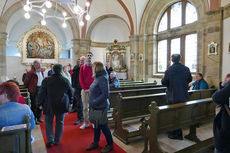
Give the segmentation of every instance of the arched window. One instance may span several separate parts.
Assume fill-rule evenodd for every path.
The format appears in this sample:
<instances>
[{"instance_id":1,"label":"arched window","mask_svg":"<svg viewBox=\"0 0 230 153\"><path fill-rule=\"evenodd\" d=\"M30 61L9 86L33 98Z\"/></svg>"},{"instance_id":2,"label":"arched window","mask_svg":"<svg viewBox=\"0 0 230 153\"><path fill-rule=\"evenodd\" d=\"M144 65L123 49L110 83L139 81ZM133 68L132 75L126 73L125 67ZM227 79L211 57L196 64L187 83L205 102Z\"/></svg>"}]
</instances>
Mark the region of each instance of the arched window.
<instances>
[{"instance_id":1,"label":"arched window","mask_svg":"<svg viewBox=\"0 0 230 153\"><path fill-rule=\"evenodd\" d=\"M182 63L189 67L191 72L197 72L197 36L196 29L188 28L185 30L187 24L195 24L198 19L196 8L188 1L187 0L183 0L173 4L166 9L162 16L158 26L158 32L157 37L158 35L157 60L157 72L162 73L160 72L165 72L165 71L172 63L170 62L170 58L172 54L178 53L182 55Z\"/></svg>"}]
</instances>

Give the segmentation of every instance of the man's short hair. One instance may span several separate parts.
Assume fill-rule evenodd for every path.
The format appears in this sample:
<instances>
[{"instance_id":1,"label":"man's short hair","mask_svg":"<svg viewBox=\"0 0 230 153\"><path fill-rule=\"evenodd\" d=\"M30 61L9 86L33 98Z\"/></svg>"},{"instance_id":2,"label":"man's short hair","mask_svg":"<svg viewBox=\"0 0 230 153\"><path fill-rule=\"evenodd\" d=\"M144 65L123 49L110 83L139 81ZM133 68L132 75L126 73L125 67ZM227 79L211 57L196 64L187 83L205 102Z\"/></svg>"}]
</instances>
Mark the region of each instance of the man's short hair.
<instances>
[{"instance_id":1,"label":"man's short hair","mask_svg":"<svg viewBox=\"0 0 230 153\"><path fill-rule=\"evenodd\" d=\"M179 63L181 58L180 54L173 54L171 57L172 62L175 63Z\"/></svg>"},{"instance_id":2,"label":"man's short hair","mask_svg":"<svg viewBox=\"0 0 230 153\"><path fill-rule=\"evenodd\" d=\"M61 64L56 64L53 66L53 70L55 74L60 74L61 73L63 68Z\"/></svg>"}]
</instances>

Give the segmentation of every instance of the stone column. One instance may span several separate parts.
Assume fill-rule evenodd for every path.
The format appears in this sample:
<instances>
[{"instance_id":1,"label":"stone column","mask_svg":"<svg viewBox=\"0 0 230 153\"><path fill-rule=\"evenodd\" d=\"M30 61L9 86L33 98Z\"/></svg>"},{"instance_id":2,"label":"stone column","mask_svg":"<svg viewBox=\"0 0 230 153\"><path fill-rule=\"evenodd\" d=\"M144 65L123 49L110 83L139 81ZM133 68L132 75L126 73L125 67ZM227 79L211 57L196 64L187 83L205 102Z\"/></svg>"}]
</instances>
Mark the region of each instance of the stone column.
<instances>
[{"instance_id":1,"label":"stone column","mask_svg":"<svg viewBox=\"0 0 230 153\"><path fill-rule=\"evenodd\" d=\"M85 56L87 53L88 52L90 51L91 41L92 40L84 39L74 39L72 40L73 46L72 51L73 49L73 63L76 63L77 59L78 59L82 56Z\"/></svg>"},{"instance_id":2,"label":"stone column","mask_svg":"<svg viewBox=\"0 0 230 153\"><path fill-rule=\"evenodd\" d=\"M5 80L7 76L6 61L6 47L7 33L5 32L1 32L0 35L0 82Z\"/></svg>"},{"instance_id":3,"label":"stone column","mask_svg":"<svg viewBox=\"0 0 230 153\"><path fill-rule=\"evenodd\" d=\"M138 57L139 41L139 36L137 35L134 35L130 36L130 57L131 55L130 68L129 72L130 77L128 77L132 80L136 80L135 81L139 78L137 78L138 74L137 75L138 71L137 67L138 65Z\"/></svg>"}]
</instances>

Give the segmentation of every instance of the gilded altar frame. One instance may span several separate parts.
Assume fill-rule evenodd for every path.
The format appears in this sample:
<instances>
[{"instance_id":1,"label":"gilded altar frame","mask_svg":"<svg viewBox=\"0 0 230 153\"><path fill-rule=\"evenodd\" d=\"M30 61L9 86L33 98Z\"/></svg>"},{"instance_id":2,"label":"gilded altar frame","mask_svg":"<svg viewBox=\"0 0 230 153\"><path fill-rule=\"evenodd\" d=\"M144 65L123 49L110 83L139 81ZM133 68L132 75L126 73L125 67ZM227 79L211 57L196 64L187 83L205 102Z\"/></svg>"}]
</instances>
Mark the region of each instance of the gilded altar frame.
<instances>
[{"instance_id":1,"label":"gilded altar frame","mask_svg":"<svg viewBox=\"0 0 230 153\"><path fill-rule=\"evenodd\" d=\"M38 25L32 27L29 31L25 32L23 37L20 40L17 46L22 56L21 60L22 64L28 64L33 63L34 60L38 60L42 61L43 64L48 63L46 64L53 63L58 63L60 54L61 54L62 50L61 44L60 43L57 39L55 34L50 31L46 26Z\"/></svg>"},{"instance_id":2,"label":"gilded altar frame","mask_svg":"<svg viewBox=\"0 0 230 153\"><path fill-rule=\"evenodd\" d=\"M106 63L109 63L111 67L112 67L114 71L119 72L125 72L127 71L125 61L126 48L127 47L118 45L118 43L116 39L115 38L114 43L112 46L107 47L106 58Z\"/></svg>"}]
</instances>

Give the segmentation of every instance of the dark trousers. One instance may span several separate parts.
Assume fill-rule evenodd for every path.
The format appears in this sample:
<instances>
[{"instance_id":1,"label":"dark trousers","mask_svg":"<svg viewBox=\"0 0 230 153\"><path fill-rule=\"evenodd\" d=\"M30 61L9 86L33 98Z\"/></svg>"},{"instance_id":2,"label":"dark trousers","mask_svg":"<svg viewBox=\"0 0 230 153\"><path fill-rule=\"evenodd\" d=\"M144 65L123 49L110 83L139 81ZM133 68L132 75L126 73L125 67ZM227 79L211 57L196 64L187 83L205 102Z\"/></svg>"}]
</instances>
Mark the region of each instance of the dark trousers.
<instances>
[{"instance_id":1,"label":"dark trousers","mask_svg":"<svg viewBox=\"0 0 230 153\"><path fill-rule=\"evenodd\" d=\"M101 129L106 139L107 143L107 145L112 145L113 143L112 135L111 134L110 130L108 126L108 124L104 124L106 125L98 125L98 128L95 127L94 130L94 143L98 144L100 139Z\"/></svg>"},{"instance_id":2,"label":"dark trousers","mask_svg":"<svg viewBox=\"0 0 230 153\"><path fill-rule=\"evenodd\" d=\"M81 95L81 90L83 89L75 88L74 95L74 100L75 98L74 102L75 101L73 108L76 109L78 116L78 120L83 120L81 121L85 120L83 118L83 107Z\"/></svg>"},{"instance_id":3,"label":"dark trousers","mask_svg":"<svg viewBox=\"0 0 230 153\"><path fill-rule=\"evenodd\" d=\"M38 86L37 88L34 95L30 95L31 101L31 110L33 111L35 118L36 119L42 118L41 117L42 113L42 111L43 110L39 109L38 104L38 99L39 89L40 89Z\"/></svg>"},{"instance_id":4,"label":"dark trousers","mask_svg":"<svg viewBox=\"0 0 230 153\"><path fill-rule=\"evenodd\" d=\"M65 113L60 113L62 114L45 114L45 118L46 130L46 135L48 142L54 142L58 144L60 141L62 137L63 133L64 121ZM55 137L54 139L53 128L53 122L54 116L56 117L55 133Z\"/></svg>"}]
</instances>

